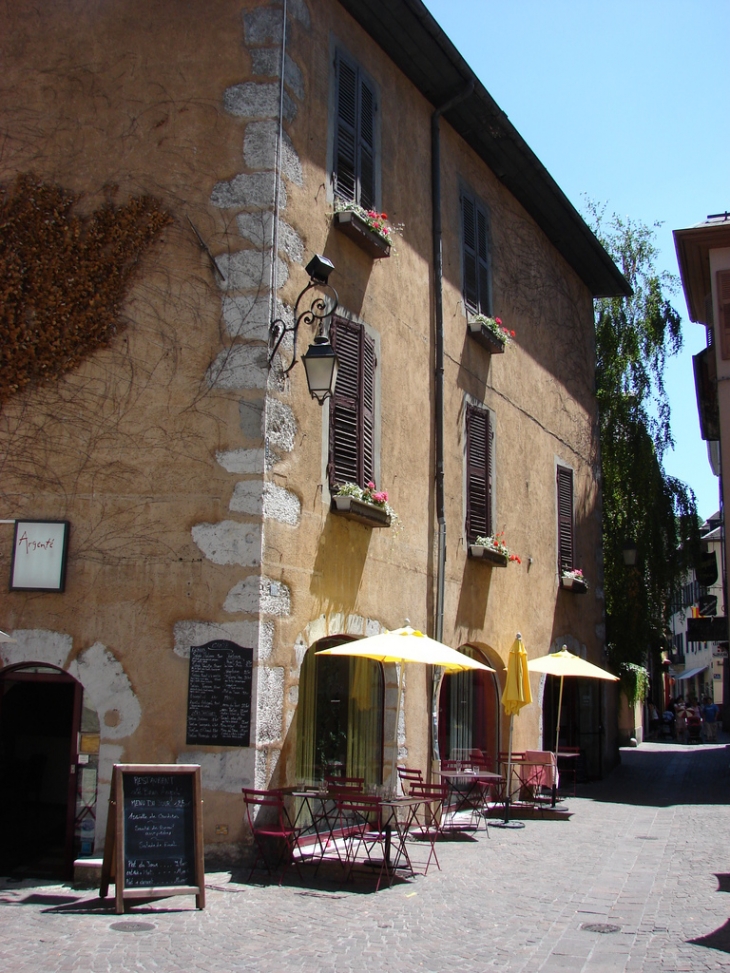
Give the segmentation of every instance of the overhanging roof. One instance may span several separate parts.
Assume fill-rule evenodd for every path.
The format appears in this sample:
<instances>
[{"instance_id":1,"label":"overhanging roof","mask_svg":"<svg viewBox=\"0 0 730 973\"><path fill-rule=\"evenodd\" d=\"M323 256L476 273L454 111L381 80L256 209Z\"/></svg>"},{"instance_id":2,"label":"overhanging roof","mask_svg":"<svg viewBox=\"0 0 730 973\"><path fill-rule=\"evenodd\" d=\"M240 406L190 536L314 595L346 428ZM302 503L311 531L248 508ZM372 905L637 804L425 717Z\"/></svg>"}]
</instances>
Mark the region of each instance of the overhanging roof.
<instances>
[{"instance_id":1,"label":"overhanging roof","mask_svg":"<svg viewBox=\"0 0 730 973\"><path fill-rule=\"evenodd\" d=\"M474 90L467 98L444 113L444 118L478 154L532 217L590 290L594 297L630 296L631 290L626 280L585 222L482 84L420 0L340 0L341 4L378 44L435 108L441 107L473 81Z\"/></svg>"},{"instance_id":2,"label":"overhanging roof","mask_svg":"<svg viewBox=\"0 0 730 973\"><path fill-rule=\"evenodd\" d=\"M711 293L711 280L709 254L709 250L730 247L730 214L726 213L715 217L710 217L704 222L692 227L673 231L674 241L683 289L685 294L690 320L706 325L711 324L711 307L708 302L708 297Z\"/></svg>"}]
</instances>

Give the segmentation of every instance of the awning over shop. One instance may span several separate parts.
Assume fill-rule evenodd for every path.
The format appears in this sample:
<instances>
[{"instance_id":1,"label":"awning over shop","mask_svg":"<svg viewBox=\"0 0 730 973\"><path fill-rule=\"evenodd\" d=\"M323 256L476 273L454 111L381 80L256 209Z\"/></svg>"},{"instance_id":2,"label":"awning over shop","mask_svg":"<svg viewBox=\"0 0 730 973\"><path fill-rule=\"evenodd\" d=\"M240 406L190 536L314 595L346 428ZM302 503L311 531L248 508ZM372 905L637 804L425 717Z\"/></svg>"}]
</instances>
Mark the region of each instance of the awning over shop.
<instances>
[{"instance_id":1,"label":"awning over shop","mask_svg":"<svg viewBox=\"0 0 730 973\"><path fill-rule=\"evenodd\" d=\"M685 671L682 673L674 676L676 681L685 680L691 678L708 669L708 665L700 667Z\"/></svg>"}]
</instances>

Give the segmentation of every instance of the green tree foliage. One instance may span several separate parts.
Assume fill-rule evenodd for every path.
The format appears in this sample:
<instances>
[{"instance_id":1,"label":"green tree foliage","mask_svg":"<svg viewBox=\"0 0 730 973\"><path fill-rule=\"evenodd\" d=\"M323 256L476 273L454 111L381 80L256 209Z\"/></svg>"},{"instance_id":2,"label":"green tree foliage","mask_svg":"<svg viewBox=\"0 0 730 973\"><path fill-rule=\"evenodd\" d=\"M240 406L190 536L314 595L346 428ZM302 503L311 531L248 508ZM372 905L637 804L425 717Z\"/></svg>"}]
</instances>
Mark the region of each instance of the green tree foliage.
<instances>
[{"instance_id":1,"label":"green tree foliage","mask_svg":"<svg viewBox=\"0 0 730 973\"><path fill-rule=\"evenodd\" d=\"M648 650L659 645L667 626L671 596L688 564L693 562L699 550L699 527L694 492L683 482L665 473L662 456L672 444L669 406L664 381L666 359L680 350L682 342L680 315L671 304L668 296L677 290L678 278L656 269L655 227L615 216L605 219L605 210L588 201L588 219L601 242L613 258L633 290L633 297L596 300L597 395L599 405L603 506L604 580L610 662L618 672L622 664L645 664ZM627 539L637 543L638 560L636 568L626 568L622 550Z\"/></svg>"}]
</instances>

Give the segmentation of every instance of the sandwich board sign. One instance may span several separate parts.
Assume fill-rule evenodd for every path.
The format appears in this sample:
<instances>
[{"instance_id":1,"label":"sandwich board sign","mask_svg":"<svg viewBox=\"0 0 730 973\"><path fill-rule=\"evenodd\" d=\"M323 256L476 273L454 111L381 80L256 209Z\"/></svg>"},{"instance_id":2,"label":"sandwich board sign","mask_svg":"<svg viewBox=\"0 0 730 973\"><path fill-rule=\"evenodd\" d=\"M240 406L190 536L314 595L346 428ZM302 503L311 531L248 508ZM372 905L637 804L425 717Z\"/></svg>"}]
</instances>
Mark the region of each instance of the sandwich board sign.
<instances>
[{"instance_id":1,"label":"sandwich board sign","mask_svg":"<svg viewBox=\"0 0 730 973\"><path fill-rule=\"evenodd\" d=\"M197 907L202 910L205 904L201 773L199 765L117 764L113 769L108 819L99 897L106 898L111 881L115 884L116 913L123 914L126 900L159 898L184 894L195 894Z\"/></svg>"}]
</instances>

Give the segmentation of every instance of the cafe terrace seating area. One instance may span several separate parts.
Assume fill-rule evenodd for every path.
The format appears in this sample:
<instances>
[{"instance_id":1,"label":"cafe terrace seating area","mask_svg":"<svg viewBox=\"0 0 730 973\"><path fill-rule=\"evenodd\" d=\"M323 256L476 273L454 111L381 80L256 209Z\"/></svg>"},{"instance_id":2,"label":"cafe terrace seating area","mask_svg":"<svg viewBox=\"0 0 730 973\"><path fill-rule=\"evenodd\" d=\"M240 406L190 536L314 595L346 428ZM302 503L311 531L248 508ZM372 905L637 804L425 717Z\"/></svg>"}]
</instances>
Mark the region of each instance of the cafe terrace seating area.
<instances>
[{"instance_id":1,"label":"cafe terrace seating area","mask_svg":"<svg viewBox=\"0 0 730 973\"><path fill-rule=\"evenodd\" d=\"M545 750L500 755L496 770L480 750L453 751L450 760L443 759L429 781L419 768L397 767L397 792L391 795L382 787L367 787L363 778L327 774L317 784L266 790L242 789L247 823L253 838L253 855L248 881L257 873L273 882L293 878L304 884L317 881L324 866L328 881L345 884L363 876L377 889L427 872L433 867L439 869L438 842L446 840L466 840L479 830L489 835L489 826L506 826L517 818L533 816L554 808L559 778L554 753ZM511 769L511 787L507 786L508 765Z\"/></svg>"}]
</instances>

